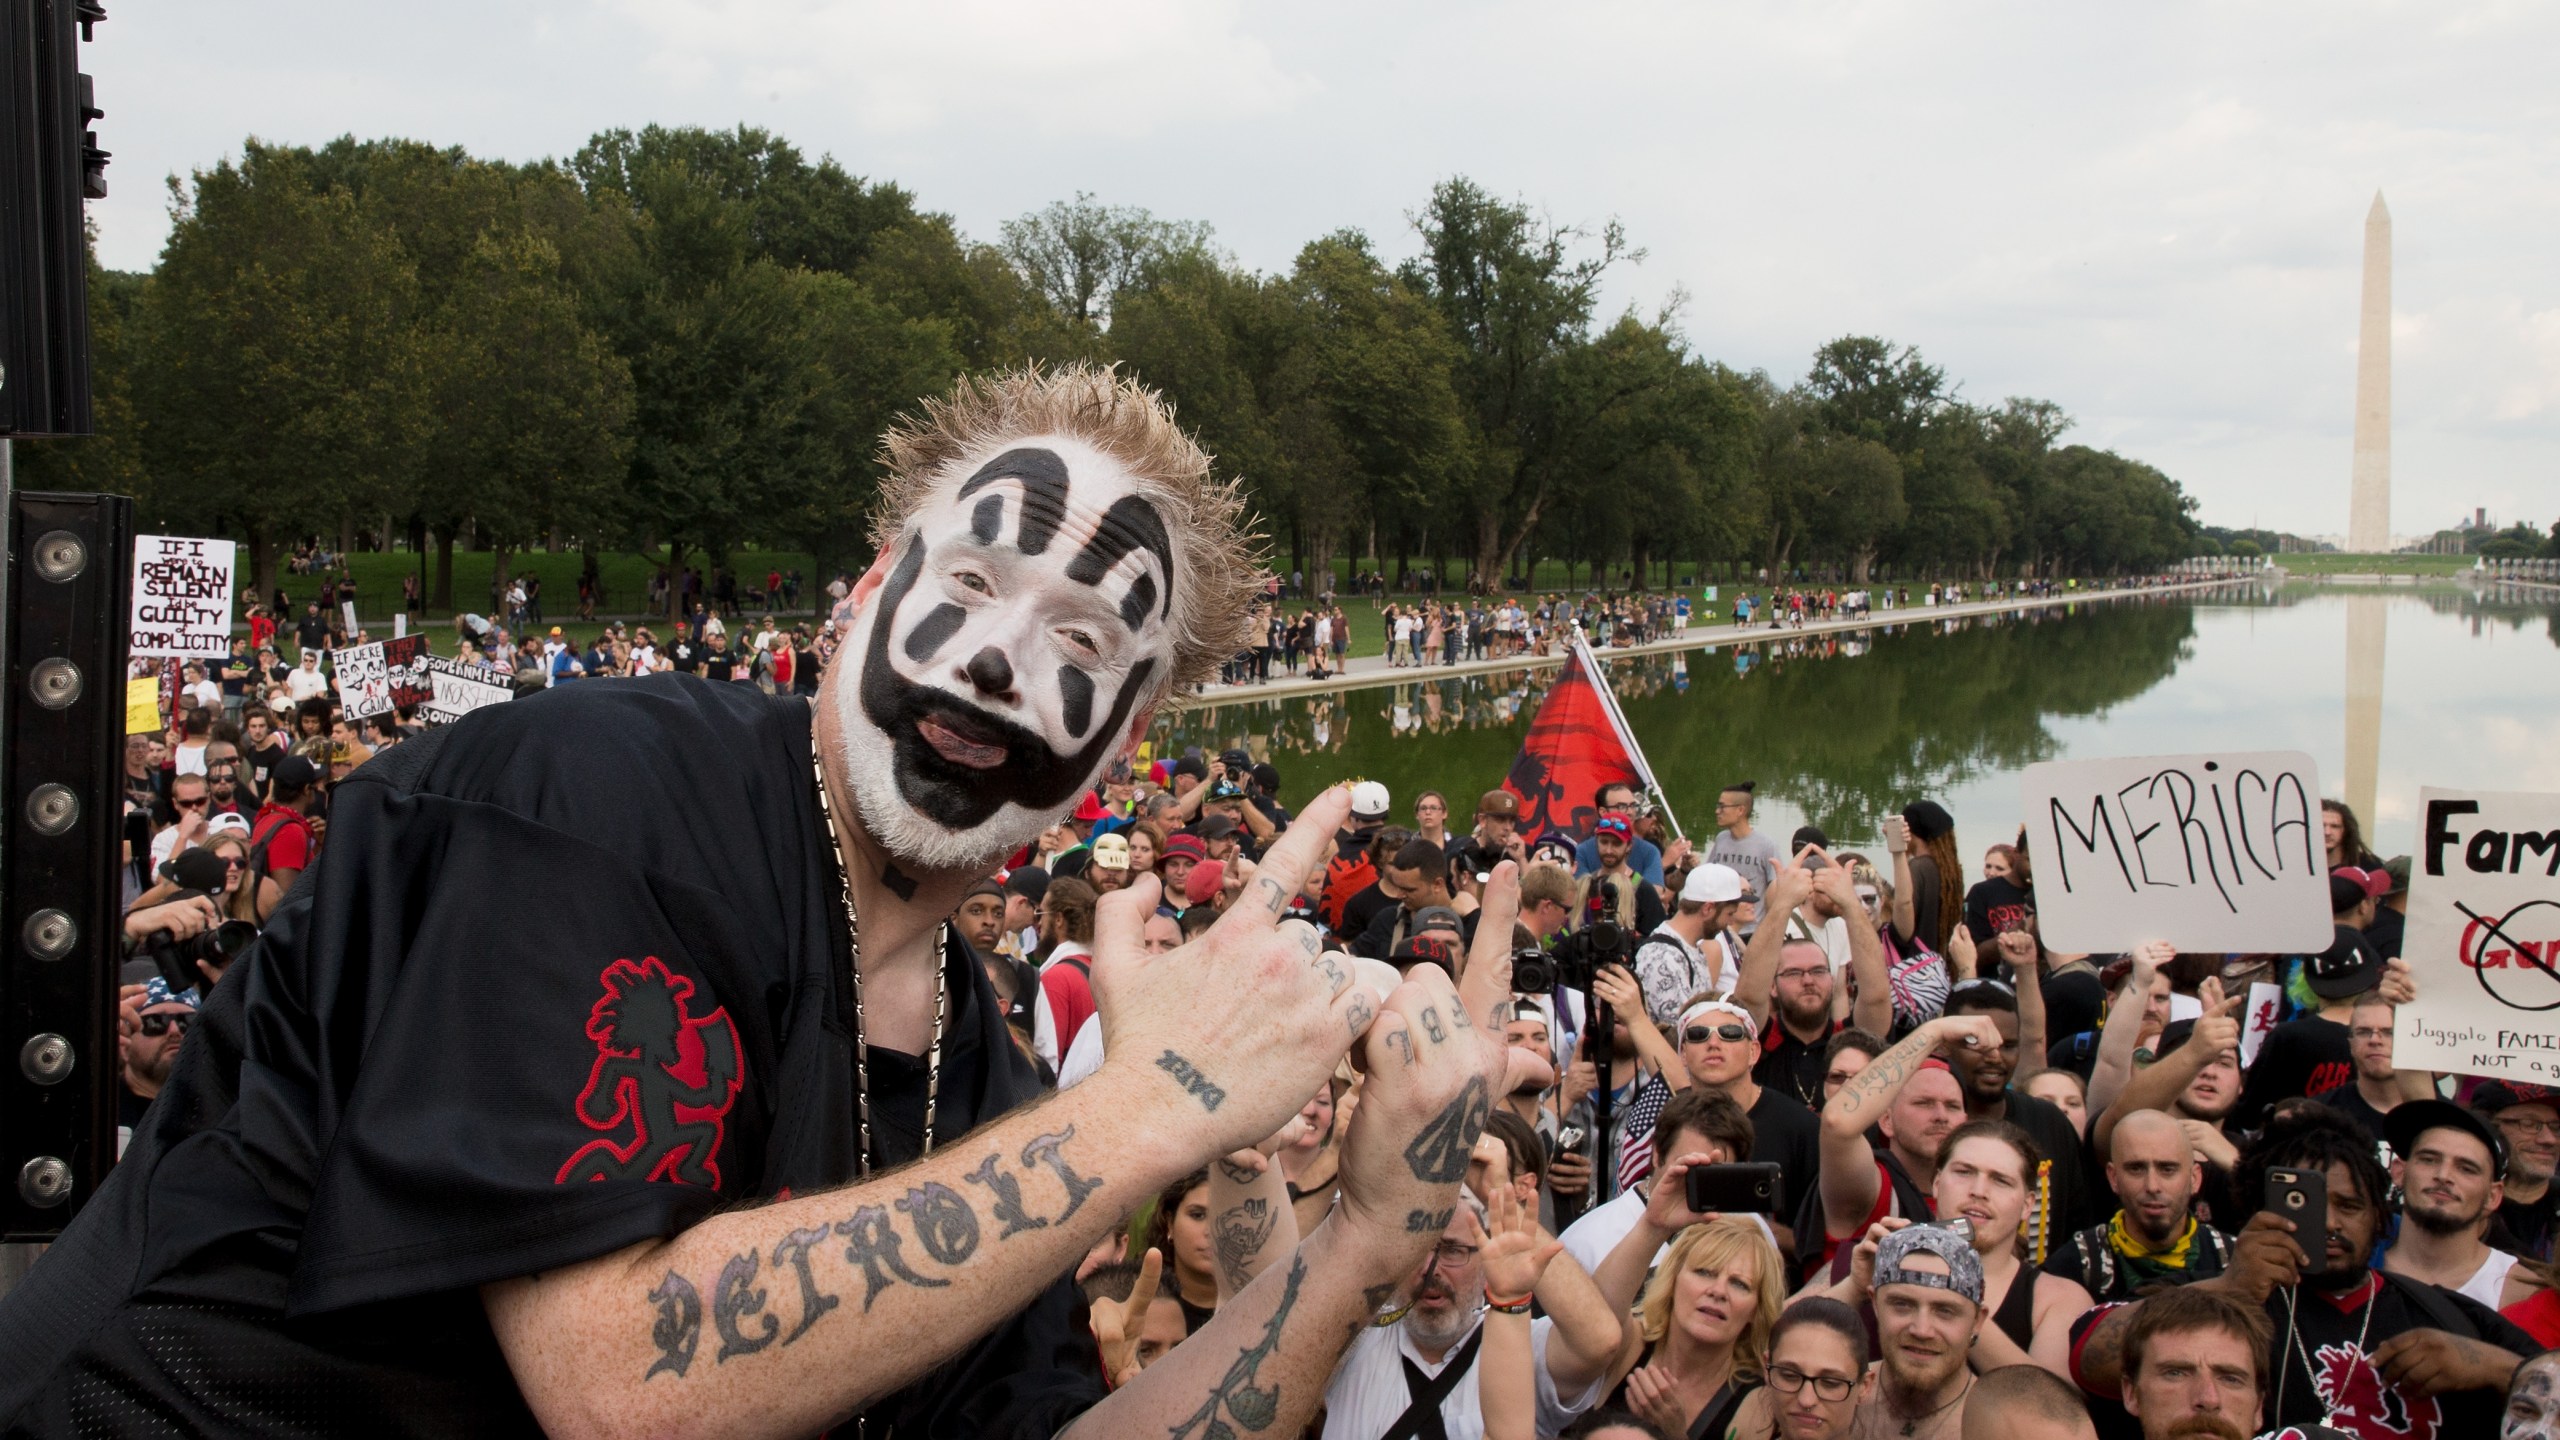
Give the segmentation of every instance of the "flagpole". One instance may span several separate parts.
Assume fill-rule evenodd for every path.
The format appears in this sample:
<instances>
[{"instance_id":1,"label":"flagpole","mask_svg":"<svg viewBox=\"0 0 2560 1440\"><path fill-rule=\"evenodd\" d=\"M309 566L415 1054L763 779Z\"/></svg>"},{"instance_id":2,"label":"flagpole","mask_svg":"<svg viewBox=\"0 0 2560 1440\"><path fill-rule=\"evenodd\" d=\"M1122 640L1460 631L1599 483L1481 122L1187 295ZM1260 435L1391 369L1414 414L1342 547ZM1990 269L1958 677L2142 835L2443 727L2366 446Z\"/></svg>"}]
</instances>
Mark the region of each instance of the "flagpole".
<instances>
[{"instance_id":1,"label":"flagpole","mask_svg":"<svg viewBox=\"0 0 2560 1440\"><path fill-rule=\"evenodd\" d=\"M1616 733L1636 765L1641 780L1660 806L1677 839L1686 837L1643 751L1626 719L1598 658L1577 625L1573 633L1573 645L1591 678L1593 689L1601 698Z\"/></svg>"}]
</instances>

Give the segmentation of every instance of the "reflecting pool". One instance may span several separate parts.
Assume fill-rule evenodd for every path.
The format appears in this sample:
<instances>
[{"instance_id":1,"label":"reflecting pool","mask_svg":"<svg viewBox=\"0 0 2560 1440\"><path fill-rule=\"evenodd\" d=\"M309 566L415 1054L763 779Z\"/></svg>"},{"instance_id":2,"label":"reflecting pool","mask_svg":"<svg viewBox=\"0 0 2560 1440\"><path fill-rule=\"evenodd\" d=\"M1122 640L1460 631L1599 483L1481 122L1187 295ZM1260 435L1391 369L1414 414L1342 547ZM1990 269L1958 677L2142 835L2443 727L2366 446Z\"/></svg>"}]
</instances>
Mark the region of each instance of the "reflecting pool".
<instances>
[{"instance_id":1,"label":"reflecting pool","mask_svg":"<svg viewBox=\"0 0 2560 1440\"><path fill-rule=\"evenodd\" d=\"M2225 749L2302 749L2315 757L2326 794L2357 799L2373 849L2387 856L2412 849L2420 785L2560 791L2560 750L2549 718L2560 711L2560 597L2477 593L2454 586L2320 587L2302 585L2090 603L2009 616L1886 625L1850 634L1799 637L1764 631L1742 646L1615 659L1606 668L1629 721L1689 834L1711 826L1714 792L1732 781L1757 780L1761 826L1783 838L1808 818L1843 844L1872 844L1880 817L1926 795L1950 809L1970 867L1981 847L2016 831L2022 767L2043 760ZM1202 707L1157 724L1155 754L1240 745L1279 767L1287 800L1330 778L1373 778L1389 785L1401 823L1421 789L1445 791L1460 830L1477 794L1501 782L1555 667Z\"/></svg>"}]
</instances>

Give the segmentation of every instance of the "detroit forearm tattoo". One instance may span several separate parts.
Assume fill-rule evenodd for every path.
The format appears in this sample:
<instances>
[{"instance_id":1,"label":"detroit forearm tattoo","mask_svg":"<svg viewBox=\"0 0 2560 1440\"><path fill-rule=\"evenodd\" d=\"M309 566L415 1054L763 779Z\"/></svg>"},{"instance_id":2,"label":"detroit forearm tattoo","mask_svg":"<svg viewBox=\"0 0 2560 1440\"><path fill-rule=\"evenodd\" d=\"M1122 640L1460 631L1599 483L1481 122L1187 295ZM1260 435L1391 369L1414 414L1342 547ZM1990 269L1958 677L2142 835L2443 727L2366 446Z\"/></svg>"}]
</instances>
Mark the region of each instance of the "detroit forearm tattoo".
<instances>
[{"instance_id":1,"label":"detroit forearm tattoo","mask_svg":"<svg viewBox=\"0 0 2560 1440\"><path fill-rule=\"evenodd\" d=\"M1063 1154L1076 1132L1069 1126L1025 1144L1012 1170L1003 1155L990 1153L963 1179L991 1196L992 1241L975 1206L964 1192L934 1181L919 1182L887 1202L858 1205L840 1220L780 1230L770 1242L729 1255L709 1281L711 1330L718 1340L714 1365L795 1343L845 1302L815 1260L833 1256L840 1271L858 1271L862 1279L861 1312L868 1313L883 1292L898 1284L921 1289L947 1288L952 1280L931 1270L963 1267L986 1245L1069 1221L1105 1180L1080 1173ZM701 1285L672 1269L645 1294L653 1313L649 1338L656 1352L642 1378L688 1377L701 1345L705 1314ZM1055 1214L1034 1214L1026 1207L1024 1179L1040 1180L1044 1173L1058 1197ZM1230 1244L1222 1230L1218 1244L1223 1264ZM1266 1238L1276 1215L1261 1216ZM777 1284L787 1265L792 1285Z\"/></svg>"},{"instance_id":2,"label":"detroit forearm tattoo","mask_svg":"<svg viewBox=\"0 0 2560 1440\"><path fill-rule=\"evenodd\" d=\"M1155 1063L1156 1067L1174 1077L1188 1093L1198 1099L1205 1109L1214 1112L1226 1097L1225 1090L1212 1083L1190 1060L1167 1048Z\"/></svg>"},{"instance_id":3,"label":"detroit forearm tattoo","mask_svg":"<svg viewBox=\"0 0 2560 1440\"><path fill-rule=\"evenodd\" d=\"M1254 1384L1260 1365L1277 1349L1286 1321L1296 1302L1306 1270L1304 1254L1294 1254L1281 1297L1259 1342L1242 1350L1199 1409L1169 1429L1170 1440L1184 1440L1193 1435L1208 1437L1233 1436L1234 1429L1218 1418L1222 1406L1235 1427L1254 1432L1266 1431L1277 1417L1280 1397L1278 1385L1257 1388Z\"/></svg>"}]
</instances>

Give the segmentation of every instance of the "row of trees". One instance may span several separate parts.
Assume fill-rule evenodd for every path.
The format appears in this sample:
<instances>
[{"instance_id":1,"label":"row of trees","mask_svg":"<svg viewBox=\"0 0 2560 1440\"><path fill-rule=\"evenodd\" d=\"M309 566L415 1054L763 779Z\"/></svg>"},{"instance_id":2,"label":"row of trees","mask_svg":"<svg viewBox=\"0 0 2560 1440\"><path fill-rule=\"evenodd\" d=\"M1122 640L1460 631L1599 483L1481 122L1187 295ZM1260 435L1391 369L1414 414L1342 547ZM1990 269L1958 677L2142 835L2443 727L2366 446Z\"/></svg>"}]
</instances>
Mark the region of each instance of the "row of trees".
<instances>
[{"instance_id":1,"label":"row of trees","mask_svg":"<svg viewBox=\"0 0 2560 1440\"><path fill-rule=\"evenodd\" d=\"M315 149L262 144L172 187L173 230L157 270L95 277L98 438L24 447L25 483L133 492L153 525L241 537L261 592L295 539L407 541L436 554L432 601L447 605L458 538L507 552L537 544L667 549L674 563L769 541L855 562L875 484L875 439L895 414L965 370L1082 358L1120 362L1163 389L1250 493L1289 568L1429 559L1444 575L1519 576L1543 558L1602 569L1812 567L1835 574L2108 572L2157 565L2194 549L2193 503L2158 470L2060 439L2070 422L2048 401L1976 405L1912 349L1861 336L1831 342L1794 386L1699 355L1680 328L1678 302L1653 316L1600 314L1604 277L1638 257L1620 230L1559 226L1462 178L1439 185L1414 217L1419 253L1393 267L1356 231L1312 240L1285 274L1254 274L1220 252L1210 230L1076 196L973 241L894 184L866 181L764 132L651 128L601 134L567 161L510 166L412 142L343 140Z\"/></svg>"}]
</instances>

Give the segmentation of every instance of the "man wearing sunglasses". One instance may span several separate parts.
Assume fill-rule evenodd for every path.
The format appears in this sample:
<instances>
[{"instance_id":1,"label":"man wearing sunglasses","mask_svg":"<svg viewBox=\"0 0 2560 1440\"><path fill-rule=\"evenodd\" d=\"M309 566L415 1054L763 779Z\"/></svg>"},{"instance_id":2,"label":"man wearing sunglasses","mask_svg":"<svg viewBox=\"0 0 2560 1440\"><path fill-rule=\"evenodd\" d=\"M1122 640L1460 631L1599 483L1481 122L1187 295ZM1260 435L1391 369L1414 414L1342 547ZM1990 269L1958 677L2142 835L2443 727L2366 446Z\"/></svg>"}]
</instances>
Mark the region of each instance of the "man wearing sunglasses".
<instances>
[{"instance_id":1,"label":"man wearing sunglasses","mask_svg":"<svg viewBox=\"0 0 2560 1440\"><path fill-rule=\"evenodd\" d=\"M138 1004L126 1010L131 1022L121 1028L122 1088L119 1104L119 1125L128 1133L169 1079L185 1033L196 1020L198 999L194 989L173 993L164 978L156 976L139 988Z\"/></svg>"},{"instance_id":2,"label":"man wearing sunglasses","mask_svg":"<svg viewBox=\"0 0 2560 1440\"><path fill-rule=\"evenodd\" d=\"M1722 1093L1749 1117L1754 1137L1752 1151L1755 1160L1782 1166L1781 1193L1771 1219L1781 1251L1793 1252L1793 1235L1783 1223L1796 1215L1806 1187L1818 1173L1821 1158L1819 1120L1813 1110L1788 1095L1758 1083L1752 1072L1762 1052L1758 1024L1747 1010L1729 1000L1700 996L1682 1010L1674 1037L1693 1085Z\"/></svg>"}]
</instances>

